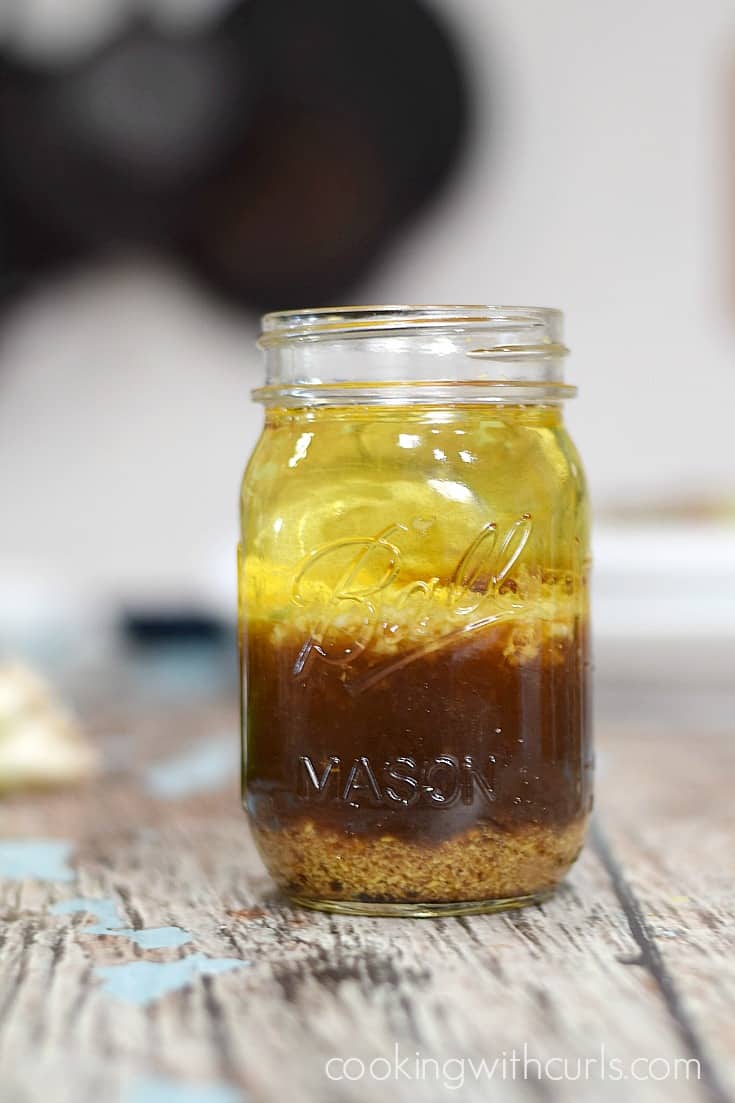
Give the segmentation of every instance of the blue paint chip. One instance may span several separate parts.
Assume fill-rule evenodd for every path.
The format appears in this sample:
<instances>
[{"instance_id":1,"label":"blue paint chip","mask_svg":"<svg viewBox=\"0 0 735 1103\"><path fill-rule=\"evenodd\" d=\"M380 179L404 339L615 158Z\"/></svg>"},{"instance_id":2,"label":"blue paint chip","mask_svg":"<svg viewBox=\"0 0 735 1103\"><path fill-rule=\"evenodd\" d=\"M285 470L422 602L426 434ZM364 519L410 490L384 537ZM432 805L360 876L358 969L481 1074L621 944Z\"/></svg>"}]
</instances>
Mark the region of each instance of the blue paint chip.
<instances>
[{"instance_id":1,"label":"blue paint chip","mask_svg":"<svg viewBox=\"0 0 735 1103\"><path fill-rule=\"evenodd\" d=\"M231 1085L220 1082L188 1082L159 1077L149 1077L137 1081L129 1092L124 1096L123 1103L244 1103L244 1098L240 1091Z\"/></svg>"},{"instance_id":2,"label":"blue paint chip","mask_svg":"<svg viewBox=\"0 0 735 1103\"><path fill-rule=\"evenodd\" d=\"M78 897L57 903L49 908L50 913L58 915L74 914L85 912L95 917L105 931L111 928L120 928L124 922L117 904L115 900L108 898L97 899Z\"/></svg>"},{"instance_id":3,"label":"blue paint chip","mask_svg":"<svg viewBox=\"0 0 735 1103\"><path fill-rule=\"evenodd\" d=\"M74 844L68 841L55 839L34 839L32 840L10 840L0 841L0 878L12 880L34 880L68 882L74 880L75 874L73 870L67 863L74 849Z\"/></svg>"},{"instance_id":4,"label":"blue paint chip","mask_svg":"<svg viewBox=\"0 0 735 1103\"><path fill-rule=\"evenodd\" d=\"M82 912L90 914L97 919L98 923L85 926L80 933L90 935L105 935L123 937L146 949L177 948L192 941L192 934L177 926L137 929L126 928L117 904L113 899L105 898L97 899L80 897L60 902L50 907L49 911L53 914L74 914Z\"/></svg>"},{"instance_id":5,"label":"blue paint chip","mask_svg":"<svg viewBox=\"0 0 735 1103\"><path fill-rule=\"evenodd\" d=\"M185 989L201 975L214 975L231 971L249 965L248 961L230 958L224 959L209 958L204 954L196 953L179 960L164 963L141 961L97 968L94 973L102 979L102 990L117 998L140 1006L144 1006L171 992Z\"/></svg>"},{"instance_id":6,"label":"blue paint chip","mask_svg":"<svg viewBox=\"0 0 735 1103\"><path fill-rule=\"evenodd\" d=\"M240 752L237 738L233 733L220 737L207 739L183 754L150 766L145 773L145 787L150 794L159 798L172 800L205 792L216 792L238 775Z\"/></svg>"},{"instance_id":7,"label":"blue paint chip","mask_svg":"<svg viewBox=\"0 0 735 1103\"><path fill-rule=\"evenodd\" d=\"M146 928L141 930L127 929L107 929L96 928L87 928L92 933L124 937L128 939L144 949L176 948L191 942L193 938L192 934L179 927Z\"/></svg>"}]
</instances>

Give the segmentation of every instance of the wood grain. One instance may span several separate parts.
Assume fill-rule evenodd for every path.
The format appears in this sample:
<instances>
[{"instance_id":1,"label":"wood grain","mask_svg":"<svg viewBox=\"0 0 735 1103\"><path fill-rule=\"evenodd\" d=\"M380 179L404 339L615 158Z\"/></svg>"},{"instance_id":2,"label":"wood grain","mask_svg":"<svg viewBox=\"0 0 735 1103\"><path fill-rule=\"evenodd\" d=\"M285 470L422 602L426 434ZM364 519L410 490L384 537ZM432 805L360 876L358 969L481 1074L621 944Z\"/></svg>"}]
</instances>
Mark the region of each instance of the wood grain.
<instances>
[{"instance_id":1,"label":"wood grain","mask_svg":"<svg viewBox=\"0 0 735 1103\"><path fill-rule=\"evenodd\" d=\"M166 801L145 792L144 765L227 729L236 732L235 708L226 703L95 720L101 739L110 730L127 734L108 746L115 770L81 791L13 799L0 806L0 838L70 838L74 882L0 880L0 1060L3 1103L146 1103L145 1084L156 1075L200 1088L202 1103L209 1103L213 1085L229 1085L239 1100L265 1101L412 1100L693 1100L721 1103L733 1098L733 963L732 814L725 787L712 784L733 766L726 733L694 741L684 732L601 732L600 816L594 839L558 895L544 906L498 916L439 920L355 919L295 911L275 893L254 852L239 805L234 777L221 790ZM239 963L231 972L194 977L190 984L141 1006L106 993L96 969L118 963L179 961L195 953ZM84 934L92 916L52 914L50 906L72 897L113 900L127 928L181 927L193 940L179 947L145 949L115 934ZM573 1075L577 1058L619 1060L629 1079L616 1081L592 1064L589 1079L537 1079L508 1064L514 1052L522 1058L524 1045L532 1058L565 1058ZM329 1058L394 1059L397 1047L411 1078L333 1080L324 1071ZM701 1079L633 1080L630 1063L643 1057L666 1060L699 1060ZM503 1059L507 1073L475 1079L468 1061ZM441 1063L416 1079L416 1054Z\"/></svg>"},{"instance_id":2,"label":"wood grain","mask_svg":"<svg viewBox=\"0 0 735 1103\"><path fill-rule=\"evenodd\" d=\"M607 827L606 859L640 940L646 939L652 955L651 966L660 974L672 1012L680 1022L683 1037L689 1032L694 1045L701 1045L704 1068L710 1070L710 1088L713 1098L732 1098L735 1088L733 1061L735 1054L735 970L732 965L735 958L735 809L727 781L735 775L735 746L730 732L704 734L694 727L688 732L655 725L639 732L635 741L625 731L611 732L604 745L604 783L600 787L600 820Z\"/></svg>"}]
</instances>

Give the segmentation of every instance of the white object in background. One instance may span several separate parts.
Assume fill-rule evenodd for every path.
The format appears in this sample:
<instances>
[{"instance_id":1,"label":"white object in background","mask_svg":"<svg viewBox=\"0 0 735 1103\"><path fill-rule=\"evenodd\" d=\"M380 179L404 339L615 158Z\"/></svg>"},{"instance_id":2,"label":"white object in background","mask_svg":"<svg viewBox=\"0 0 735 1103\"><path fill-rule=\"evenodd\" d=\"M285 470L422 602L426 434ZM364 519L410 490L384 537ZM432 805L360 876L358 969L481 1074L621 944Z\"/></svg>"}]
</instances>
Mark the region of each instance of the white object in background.
<instances>
[{"instance_id":1,"label":"white object in background","mask_svg":"<svg viewBox=\"0 0 735 1103\"><path fill-rule=\"evenodd\" d=\"M708 523L670 523L649 526L599 525L594 534L593 594L595 630L598 635L631 638L666 636L701 637L721 637L735 641L735 527Z\"/></svg>"},{"instance_id":2,"label":"white object in background","mask_svg":"<svg viewBox=\"0 0 735 1103\"><path fill-rule=\"evenodd\" d=\"M601 524L596 528L593 543L592 621L597 682L666 685L673 694L693 686L733 689L735 665L735 526L712 523L669 523L645 526Z\"/></svg>"},{"instance_id":3,"label":"white object in background","mask_svg":"<svg viewBox=\"0 0 735 1103\"><path fill-rule=\"evenodd\" d=\"M98 768L98 755L87 741L76 721L57 699L43 680L30 669L19 664L0 665L0 792L27 787L48 787L82 781L94 775Z\"/></svg>"}]
</instances>

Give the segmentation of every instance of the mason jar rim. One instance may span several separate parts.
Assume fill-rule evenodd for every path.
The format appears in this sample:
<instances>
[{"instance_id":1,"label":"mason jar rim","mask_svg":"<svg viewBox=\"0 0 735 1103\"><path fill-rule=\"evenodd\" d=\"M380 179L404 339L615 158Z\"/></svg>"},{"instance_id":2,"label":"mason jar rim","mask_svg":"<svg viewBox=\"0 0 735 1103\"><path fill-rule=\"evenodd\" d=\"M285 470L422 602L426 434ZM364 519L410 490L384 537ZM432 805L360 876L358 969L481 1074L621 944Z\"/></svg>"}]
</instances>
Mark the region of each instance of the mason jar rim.
<instances>
[{"instance_id":1,"label":"mason jar rim","mask_svg":"<svg viewBox=\"0 0 735 1103\"><path fill-rule=\"evenodd\" d=\"M309 308L271 312L263 316L259 346L264 349L295 341L307 341L379 335L402 334L412 330L479 331L502 334L502 342L497 345L478 349L477 354L489 355L495 352L507 355L517 351L523 355L564 356L568 351L561 341L563 314L559 309L544 307L487 305L483 304L382 304Z\"/></svg>"},{"instance_id":2,"label":"mason jar rim","mask_svg":"<svg viewBox=\"0 0 735 1103\"><path fill-rule=\"evenodd\" d=\"M439 404L443 403L556 404L574 395L577 389L564 382L563 362L568 350L563 343L563 312L551 308L460 305L385 305L328 307L274 312L265 316L259 346L266 355L266 385L253 391L253 399L268 406Z\"/></svg>"}]
</instances>

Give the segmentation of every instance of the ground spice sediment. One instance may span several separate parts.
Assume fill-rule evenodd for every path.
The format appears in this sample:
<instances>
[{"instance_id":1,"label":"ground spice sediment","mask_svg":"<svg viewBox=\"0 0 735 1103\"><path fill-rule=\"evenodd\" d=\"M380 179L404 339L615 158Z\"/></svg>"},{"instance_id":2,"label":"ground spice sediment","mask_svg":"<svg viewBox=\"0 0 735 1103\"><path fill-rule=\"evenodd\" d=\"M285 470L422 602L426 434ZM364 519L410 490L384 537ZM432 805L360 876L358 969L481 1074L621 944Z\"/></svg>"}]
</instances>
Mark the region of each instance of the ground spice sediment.
<instances>
[{"instance_id":1,"label":"ground spice sediment","mask_svg":"<svg viewBox=\"0 0 735 1103\"><path fill-rule=\"evenodd\" d=\"M542 893L553 888L578 856L584 841L587 816L562 827L528 825L510 833L479 825L449 840L427 846L390 836L377 838L351 837L320 828L310 820L278 831L253 827L256 843L272 876L286 893L319 901L338 901L435 903L508 899Z\"/></svg>"}]
</instances>

